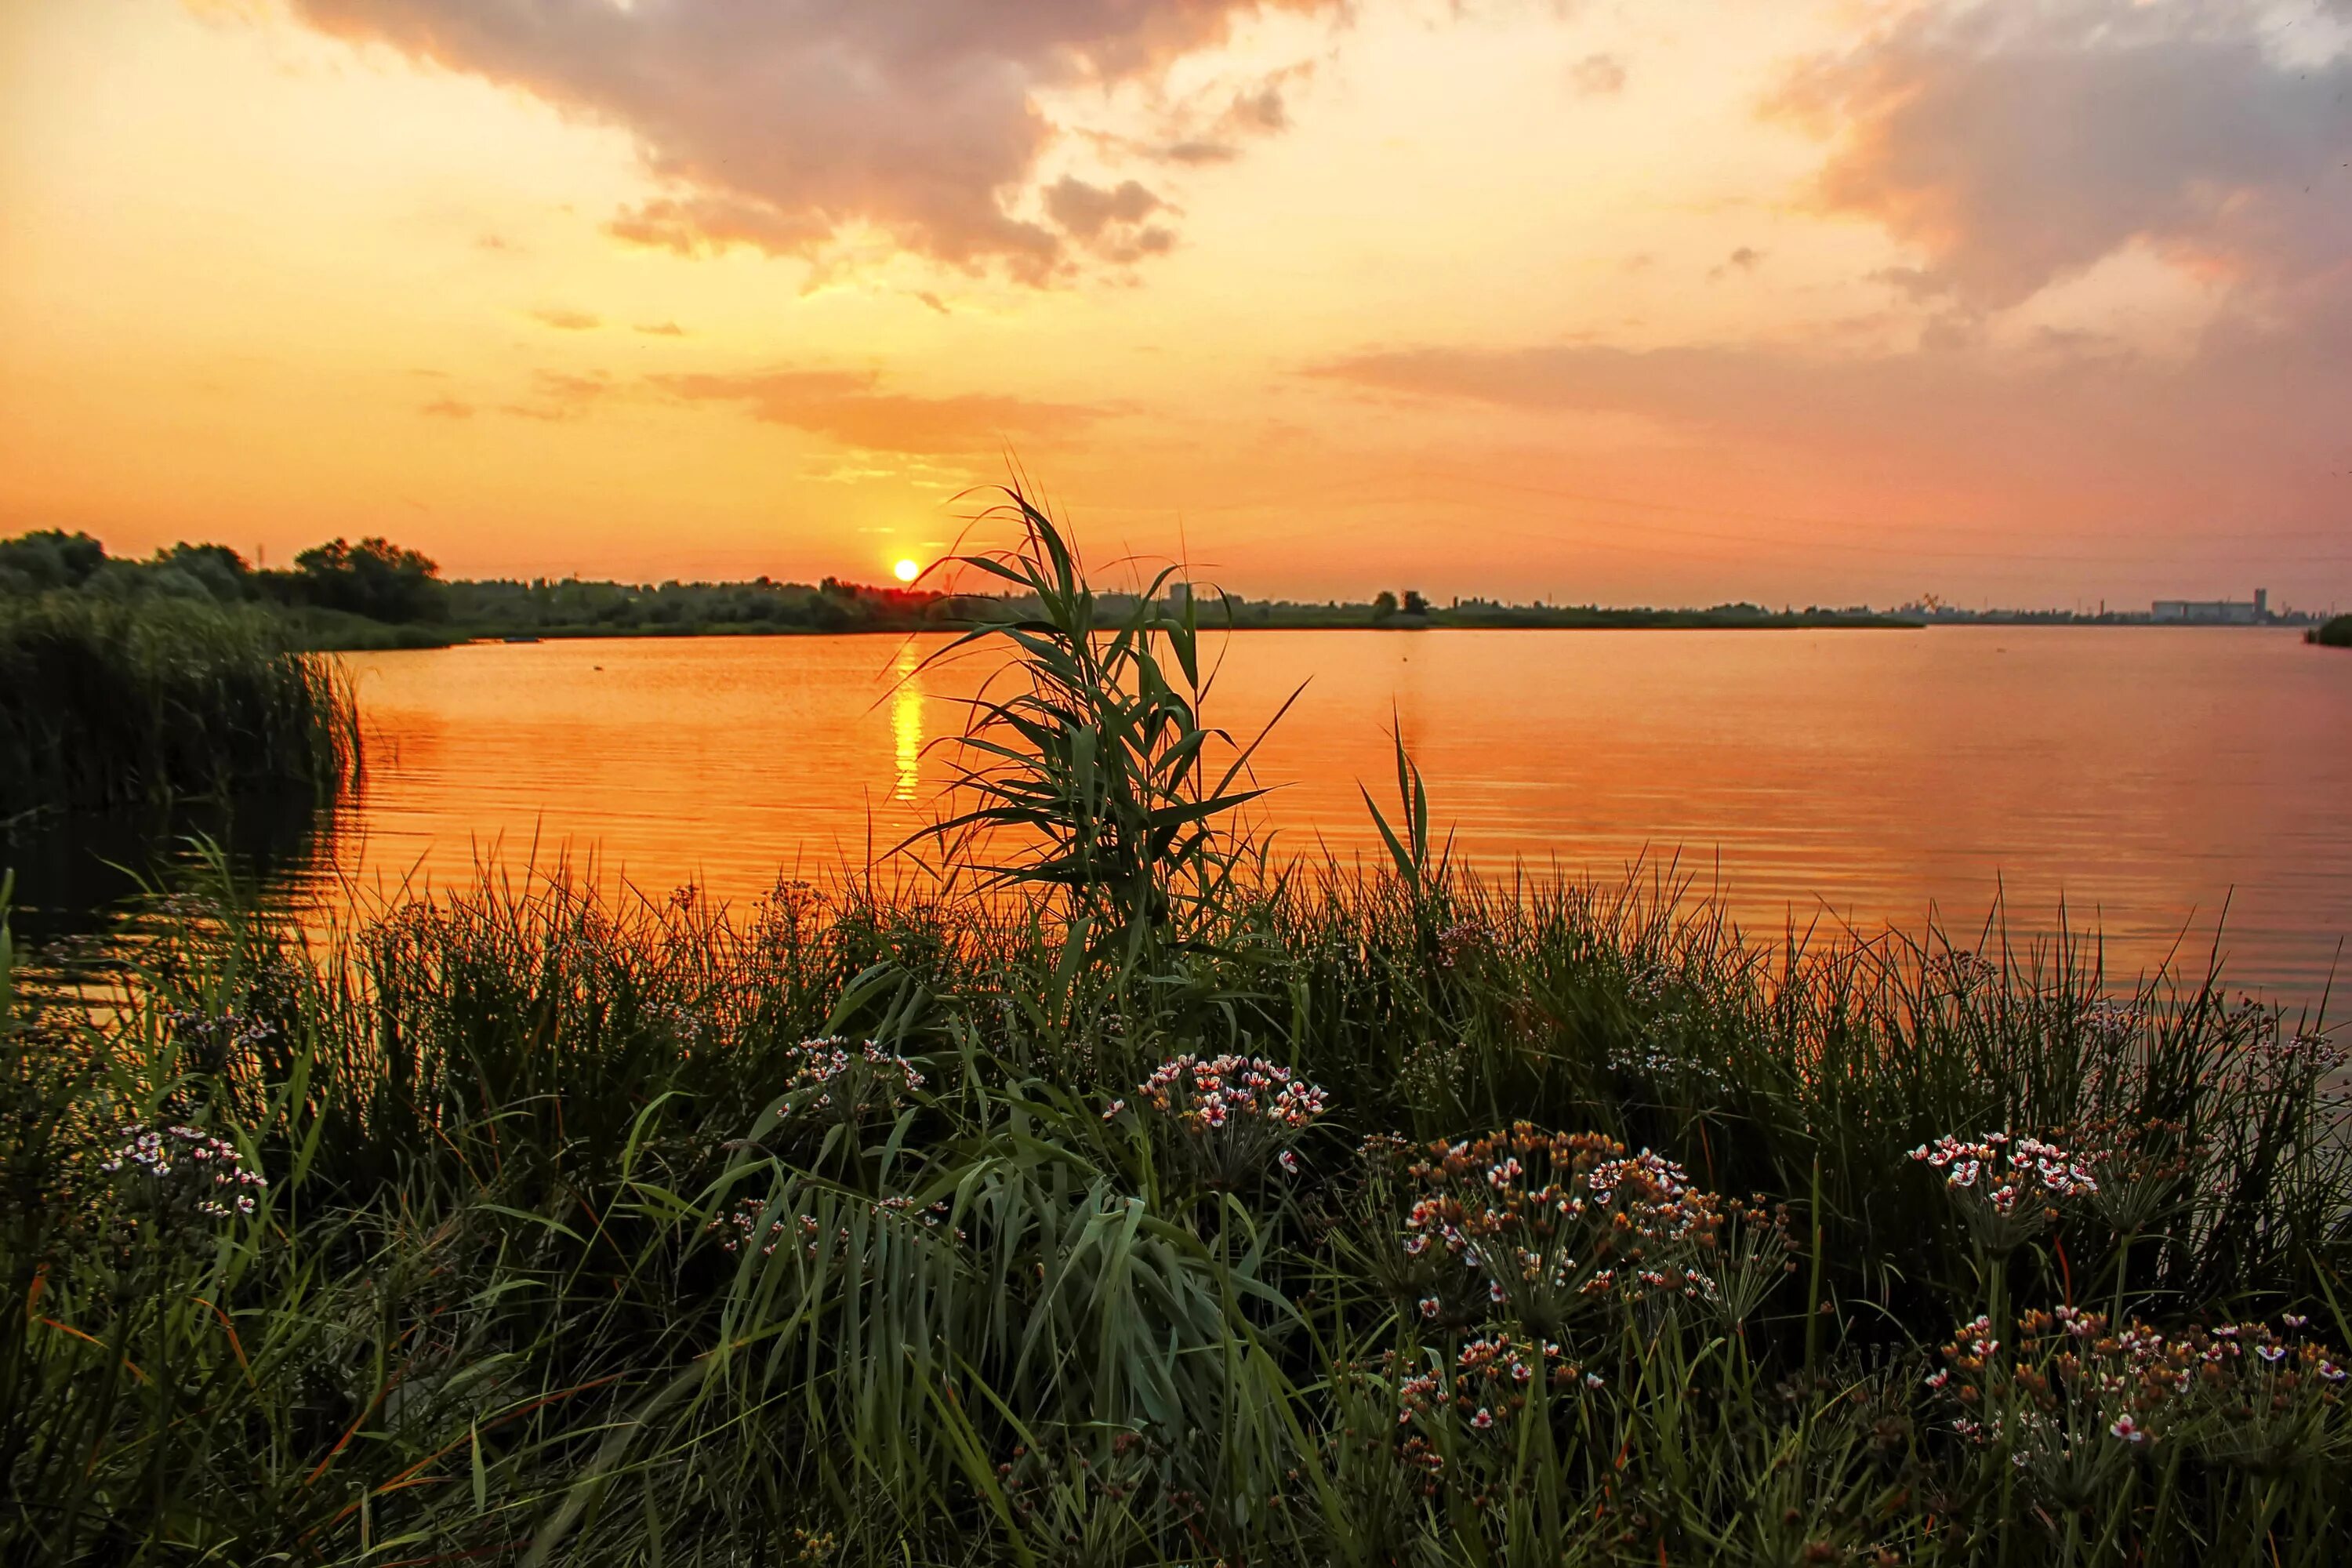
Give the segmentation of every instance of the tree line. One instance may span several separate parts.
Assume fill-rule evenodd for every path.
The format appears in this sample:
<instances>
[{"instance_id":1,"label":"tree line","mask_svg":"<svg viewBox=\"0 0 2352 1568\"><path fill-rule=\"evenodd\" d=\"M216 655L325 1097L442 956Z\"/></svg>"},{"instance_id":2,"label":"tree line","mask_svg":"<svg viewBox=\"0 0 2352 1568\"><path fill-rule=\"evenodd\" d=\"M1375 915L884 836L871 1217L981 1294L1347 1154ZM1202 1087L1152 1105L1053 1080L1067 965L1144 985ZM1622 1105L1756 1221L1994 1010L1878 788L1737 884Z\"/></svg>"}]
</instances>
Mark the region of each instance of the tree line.
<instances>
[{"instance_id":1,"label":"tree line","mask_svg":"<svg viewBox=\"0 0 2352 1568\"><path fill-rule=\"evenodd\" d=\"M980 606L967 596L861 584L828 576L816 585L772 580L646 584L566 579L447 581L431 557L378 536L329 541L297 553L290 569L261 569L225 544L179 542L142 560L110 555L100 541L86 533L47 529L0 541L0 596L62 593L122 598L153 595L350 616L392 626L447 629L452 635L526 635L728 628L833 631L900 629L970 617Z\"/></svg>"}]
</instances>

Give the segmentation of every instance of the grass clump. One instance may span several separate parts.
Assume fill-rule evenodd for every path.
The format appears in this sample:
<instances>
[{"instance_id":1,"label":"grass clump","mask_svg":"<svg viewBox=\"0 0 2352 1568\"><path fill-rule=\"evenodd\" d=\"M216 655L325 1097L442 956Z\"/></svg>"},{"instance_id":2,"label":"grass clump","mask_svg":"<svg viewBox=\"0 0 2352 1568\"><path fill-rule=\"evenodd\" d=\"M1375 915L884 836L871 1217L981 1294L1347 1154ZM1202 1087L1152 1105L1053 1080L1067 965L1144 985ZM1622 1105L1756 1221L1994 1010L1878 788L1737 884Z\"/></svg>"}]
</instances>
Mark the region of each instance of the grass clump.
<instances>
[{"instance_id":1,"label":"grass clump","mask_svg":"<svg viewBox=\"0 0 2352 1568\"><path fill-rule=\"evenodd\" d=\"M2352 1550L2341 1354L2351 1191L2333 1036L2189 975L2111 986L2086 942L2012 952L1996 940L1753 944L1668 885L1475 879L1450 865L1409 761L1385 868L1256 868L1186 676L1150 685L1165 634L1150 616L1102 628L1077 595L1023 627L1029 684L981 707L971 803L1000 837L950 863L985 887L783 884L748 910L605 892L559 871L385 907L307 937L208 885L171 905L108 1008L60 1007L14 984L1 938L0 1549L12 1561L710 1563L2328 1563ZM1091 855L1124 879L1105 889L1066 872ZM1134 664L1085 663L1128 631ZM123 1149L185 1152L164 1173Z\"/></svg>"},{"instance_id":2,"label":"grass clump","mask_svg":"<svg viewBox=\"0 0 2352 1568\"><path fill-rule=\"evenodd\" d=\"M2352 615L2335 616L2308 635L2311 640L2323 646L2352 648Z\"/></svg>"},{"instance_id":3,"label":"grass clump","mask_svg":"<svg viewBox=\"0 0 2352 1568\"><path fill-rule=\"evenodd\" d=\"M328 799L357 775L361 752L354 709L347 681L328 659L287 650L277 622L264 610L163 597L114 600L79 594L0 598L0 820L38 809L101 809L291 787Z\"/></svg>"}]
</instances>

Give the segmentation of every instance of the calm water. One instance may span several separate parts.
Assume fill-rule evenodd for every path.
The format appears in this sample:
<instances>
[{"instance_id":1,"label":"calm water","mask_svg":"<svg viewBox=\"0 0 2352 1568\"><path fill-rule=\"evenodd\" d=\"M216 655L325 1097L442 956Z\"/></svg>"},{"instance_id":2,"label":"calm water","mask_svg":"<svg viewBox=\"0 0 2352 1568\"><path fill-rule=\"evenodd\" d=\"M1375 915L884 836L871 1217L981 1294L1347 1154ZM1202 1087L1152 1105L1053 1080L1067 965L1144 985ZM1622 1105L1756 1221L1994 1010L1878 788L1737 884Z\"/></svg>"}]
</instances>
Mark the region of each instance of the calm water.
<instances>
[{"instance_id":1,"label":"calm water","mask_svg":"<svg viewBox=\"0 0 2352 1568\"><path fill-rule=\"evenodd\" d=\"M1931 910L1970 929L2005 892L2012 927L2047 928L2063 899L2074 923L2105 931L2111 967L2150 965L2182 938L2201 955L2226 905L2225 951L2237 983L2304 1000L2318 994L2352 922L2352 658L2278 631L1943 627L1921 632L1262 632L1232 638L1210 713L1251 732L1303 681L1306 692L1260 753L1259 782L1280 785L1265 814L1290 847L1380 854L1356 786L1393 796L1389 729L1400 727L1464 856L1496 867L1517 858L1607 876L1678 853L1753 931L1778 935L1789 921L1915 925ZM956 731L982 666L908 679L927 644L854 637L561 642L353 656L373 770L362 800L337 832L333 859L364 883L410 877L441 886L467 879L482 853L546 861L562 848L656 889L689 880L730 897L763 890L782 869L824 870L895 844L928 819L949 759L928 743Z\"/></svg>"}]
</instances>

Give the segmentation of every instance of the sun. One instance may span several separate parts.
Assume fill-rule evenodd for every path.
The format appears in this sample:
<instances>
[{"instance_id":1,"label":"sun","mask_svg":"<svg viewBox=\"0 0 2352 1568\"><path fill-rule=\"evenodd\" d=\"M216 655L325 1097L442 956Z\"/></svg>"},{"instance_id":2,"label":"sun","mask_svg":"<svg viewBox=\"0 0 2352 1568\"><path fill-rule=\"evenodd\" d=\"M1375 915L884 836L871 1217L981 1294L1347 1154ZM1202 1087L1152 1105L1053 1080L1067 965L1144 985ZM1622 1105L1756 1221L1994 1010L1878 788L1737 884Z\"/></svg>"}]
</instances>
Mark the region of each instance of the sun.
<instances>
[{"instance_id":1,"label":"sun","mask_svg":"<svg viewBox=\"0 0 2352 1568\"><path fill-rule=\"evenodd\" d=\"M920 574L920 565L912 558L901 558L895 564L893 569L895 576L902 583L912 583Z\"/></svg>"}]
</instances>

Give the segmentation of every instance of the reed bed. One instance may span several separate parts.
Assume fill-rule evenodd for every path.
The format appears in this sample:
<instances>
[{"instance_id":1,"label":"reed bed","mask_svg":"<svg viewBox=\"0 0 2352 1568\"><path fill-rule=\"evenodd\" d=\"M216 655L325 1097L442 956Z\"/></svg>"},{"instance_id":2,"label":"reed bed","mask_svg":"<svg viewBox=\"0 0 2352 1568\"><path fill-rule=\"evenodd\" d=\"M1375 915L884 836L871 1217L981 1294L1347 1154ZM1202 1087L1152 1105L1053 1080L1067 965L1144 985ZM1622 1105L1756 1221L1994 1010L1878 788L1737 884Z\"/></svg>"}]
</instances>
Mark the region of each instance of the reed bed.
<instances>
[{"instance_id":1,"label":"reed bed","mask_svg":"<svg viewBox=\"0 0 2352 1568\"><path fill-rule=\"evenodd\" d=\"M1198 717L1208 680L1180 623L1097 625L1075 561L1035 537L1008 566L1044 588L1019 679L975 710L964 808L941 822L938 881L785 883L748 908L605 889L559 868L385 904L323 933L264 918L216 876L152 910L119 998L66 1005L17 978L0 935L6 1300L0 1324L0 1552L12 1562L1258 1564L2333 1563L2352 1552L2342 1346L2351 1191L2335 1034L2227 993L2214 973L2106 976L2088 938L2011 949L1998 932L1757 944L1670 883L1475 879L1449 864L1409 758L1381 821L1391 864L1271 870L1218 826L1249 794Z\"/></svg>"},{"instance_id":2,"label":"reed bed","mask_svg":"<svg viewBox=\"0 0 2352 1568\"><path fill-rule=\"evenodd\" d=\"M354 704L346 677L324 656L288 650L281 623L265 610L153 596L119 602L85 595L55 594L27 598L0 598L0 820L43 809L104 809L289 787L329 799L357 776L362 755Z\"/></svg>"}]
</instances>

